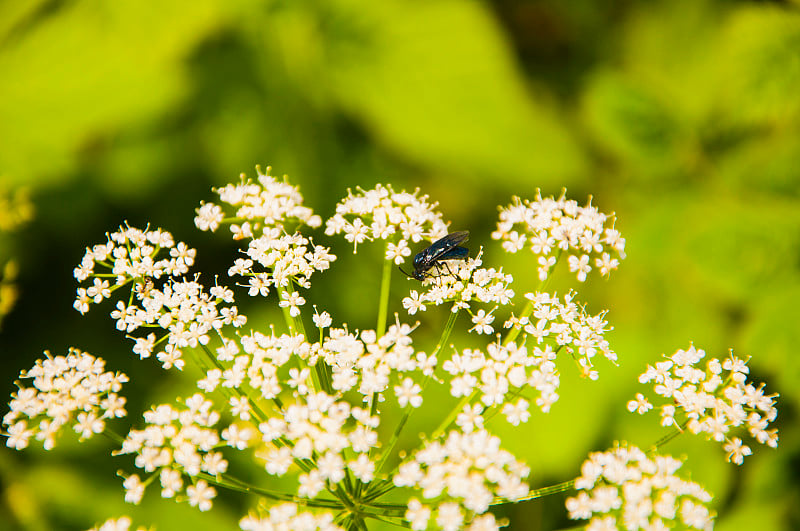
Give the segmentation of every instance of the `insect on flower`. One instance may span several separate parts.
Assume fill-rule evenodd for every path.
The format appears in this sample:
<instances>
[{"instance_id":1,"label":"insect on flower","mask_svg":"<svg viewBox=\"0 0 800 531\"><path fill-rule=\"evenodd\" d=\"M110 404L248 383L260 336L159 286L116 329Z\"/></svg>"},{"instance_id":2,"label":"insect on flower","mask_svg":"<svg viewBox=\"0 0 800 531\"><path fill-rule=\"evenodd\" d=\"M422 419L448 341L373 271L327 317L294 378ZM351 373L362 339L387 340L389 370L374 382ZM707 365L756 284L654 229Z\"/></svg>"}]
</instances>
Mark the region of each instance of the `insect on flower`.
<instances>
[{"instance_id":1,"label":"insect on flower","mask_svg":"<svg viewBox=\"0 0 800 531\"><path fill-rule=\"evenodd\" d=\"M420 281L433 276L429 271L434 267L442 265L443 262L449 260L462 260L467 258L469 252L467 248L459 245L468 239L469 235L469 231L460 231L449 234L438 240L415 256L413 261L414 269L413 274L410 274L400 268L400 270L410 278L414 278Z\"/></svg>"}]
</instances>

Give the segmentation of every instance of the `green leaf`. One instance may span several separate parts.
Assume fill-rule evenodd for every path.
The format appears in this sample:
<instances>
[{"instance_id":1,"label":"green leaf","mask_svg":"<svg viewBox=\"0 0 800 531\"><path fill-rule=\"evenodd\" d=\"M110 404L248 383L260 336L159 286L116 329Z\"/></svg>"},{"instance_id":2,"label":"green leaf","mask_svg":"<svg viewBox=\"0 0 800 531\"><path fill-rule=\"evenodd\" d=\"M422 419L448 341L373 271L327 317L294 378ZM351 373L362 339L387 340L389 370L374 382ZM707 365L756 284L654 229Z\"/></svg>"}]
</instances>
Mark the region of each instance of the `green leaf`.
<instances>
[{"instance_id":1,"label":"green leaf","mask_svg":"<svg viewBox=\"0 0 800 531\"><path fill-rule=\"evenodd\" d=\"M81 157L93 151L104 136L129 126L145 123L161 115L187 94L186 74L181 64L202 39L225 24L235 4L224 4L211 0L192 2L190 10L183 4L160 4L156 10L152 4L134 1L103 3L79 2L66 3L30 22L29 27L7 39L0 51L0 155L0 165L10 178L35 185L47 180L62 179Z\"/></svg>"},{"instance_id":2,"label":"green leaf","mask_svg":"<svg viewBox=\"0 0 800 531\"><path fill-rule=\"evenodd\" d=\"M533 177L545 182L573 177L582 167L583 161L572 139L548 104L547 97L525 85L497 26L485 8L477 2L439 1L416 3L413 10L404 2L339 3L338 19L326 23L325 67L337 99L351 115L362 121L379 142L419 163L434 169L473 175L504 177L512 181L528 183Z\"/></svg>"}]
</instances>

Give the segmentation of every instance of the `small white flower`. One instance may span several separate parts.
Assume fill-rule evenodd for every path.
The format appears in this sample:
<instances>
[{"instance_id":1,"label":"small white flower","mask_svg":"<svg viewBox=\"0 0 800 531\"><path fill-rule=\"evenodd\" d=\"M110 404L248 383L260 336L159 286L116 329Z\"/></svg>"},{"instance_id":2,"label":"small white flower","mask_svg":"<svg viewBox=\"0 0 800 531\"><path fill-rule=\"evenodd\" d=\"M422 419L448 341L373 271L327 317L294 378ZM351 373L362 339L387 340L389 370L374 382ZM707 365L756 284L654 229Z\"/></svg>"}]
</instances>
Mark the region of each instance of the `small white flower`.
<instances>
[{"instance_id":1,"label":"small white flower","mask_svg":"<svg viewBox=\"0 0 800 531\"><path fill-rule=\"evenodd\" d=\"M355 477L364 483L370 482L374 478L375 464L366 454L362 454L355 460L348 461L348 467L353 473Z\"/></svg>"},{"instance_id":2,"label":"small white flower","mask_svg":"<svg viewBox=\"0 0 800 531\"><path fill-rule=\"evenodd\" d=\"M579 257L572 255L568 257L569 268L571 272L577 272L577 277L578 281L583 282L586 280L587 275L591 270L591 266L589 266L589 256L584 254Z\"/></svg>"},{"instance_id":3,"label":"small white flower","mask_svg":"<svg viewBox=\"0 0 800 531\"><path fill-rule=\"evenodd\" d=\"M653 408L653 406L642 393L637 393L635 400L630 400L627 404L627 409L631 412L636 411L640 414L643 414Z\"/></svg>"},{"instance_id":4,"label":"small white flower","mask_svg":"<svg viewBox=\"0 0 800 531\"><path fill-rule=\"evenodd\" d=\"M469 331L475 331L479 334L491 334L494 330L491 324L495 318L492 314L492 312L486 313L485 310L481 309L473 316L472 321L475 325Z\"/></svg>"},{"instance_id":5,"label":"small white flower","mask_svg":"<svg viewBox=\"0 0 800 531\"><path fill-rule=\"evenodd\" d=\"M402 383L403 384L394 387L395 394L397 395L399 406L404 407L408 404L415 408L419 407L422 403L422 398L419 394L422 388L410 378L405 378Z\"/></svg>"},{"instance_id":6,"label":"small white flower","mask_svg":"<svg viewBox=\"0 0 800 531\"><path fill-rule=\"evenodd\" d=\"M326 328L330 327L332 323L332 319L329 313L324 311L320 314L316 314L316 307L315 309L315 313L312 319L315 325L319 328Z\"/></svg>"},{"instance_id":7,"label":"small white flower","mask_svg":"<svg viewBox=\"0 0 800 531\"><path fill-rule=\"evenodd\" d=\"M286 292L282 292L282 301L278 302L280 307L289 308L289 312L292 317L297 317L300 313L299 307L305 304L306 300L297 292L295 291L290 293Z\"/></svg>"},{"instance_id":8,"label":"small white flower","mask_svg":"<svg viewBox=\"0 0 800 531\"><path fill-rule=\"evenodd\" d=\"M145 488L138 475L135 474L131 475L123 481L123 486L125 490L125 501L128 503L139 504L143 496Z\"/></svg>"},{"instance_id":9,"label":"small white flower","mask_svg":"<svg viewBox=\"0 0 800 531\"><path fill-rule=\"evenodd\" d=\"M204 480L199 480L196 484L187 487L186 491L191 506L197 506L200 511L207 511L211 509L212 505L212 500L216 495L216 490L212 487Z\"/></svg>"},{"instance_id":10,"label":"small white flower","mask_svg":"<svg viewBox=\"0 0 800 531\"><path fill-rule=\"evenodd\" d=\"M411 252L406 240L400 240L397 245L391 242L388 242L385 256L386 260L392 260L397 265L404 263L404 257L410 256Z\"/></svg>"}]
</instances>

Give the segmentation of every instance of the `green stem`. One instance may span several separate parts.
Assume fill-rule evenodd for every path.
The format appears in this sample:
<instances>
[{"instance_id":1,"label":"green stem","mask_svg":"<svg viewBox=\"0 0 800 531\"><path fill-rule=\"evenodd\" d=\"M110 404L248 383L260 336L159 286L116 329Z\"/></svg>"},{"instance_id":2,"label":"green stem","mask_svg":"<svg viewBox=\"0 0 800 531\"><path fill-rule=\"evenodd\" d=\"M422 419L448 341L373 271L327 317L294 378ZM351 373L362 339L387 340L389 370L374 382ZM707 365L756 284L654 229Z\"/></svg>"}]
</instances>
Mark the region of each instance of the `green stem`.
<instances>
[{"instance_id":1,"label":"green stem","mask_svg":"<svg viewBox=\"0 0 800 531\"><path fill-rule=\"evenodd\" d=\"M270 499L282 501L289 501L311 507L316 507L342 510L342 504L336 500L314 499L308 499L281 492L265 489L247 484L239 480L221 475L212 475L201 471L197 476L205 480L210 484L218 487L244 493L254 493Z\"/></svg>"},{"instance_id":2,"label":"green stem","mask_svg":"<svg viewBox=\"0 0 800 531\"><path fill-rule=\"evenodd\" d=\"M123 437L115 431L107 427L105 427L101 433L106 437L115 443L121 446L125 439L124 437Z\"/></svg>"},{"instance_id":3,"label":"green stem","mask_svg":"<svg viewBox=\"0 0 800 531\"><path fill-rule=\"evenodd\" d=\"M574 487L575 479L547 487L531 490L528 495L522 497L515 500L515 502L525 501L543 497L549 495L558 493L573 489ZM506 503L508 503L508 500L503 498L495 498L491 505L496 505Z\"/></svg>"},{"instance_id":4,"label":"green stem","mask_svg":"<svg viewBox=\"0 0 800 531\"><path fill-rule=\"evenodd\" d=\"M377 338L382 337L386 330L386 324L388 312L388 304L390 289L390 284L392 268L392 261L388 260L383 260L383 266L380 296L379 300L378 317L376 328L376 332ZM378 393L374 393L370 400L369 406L370 412L373 416L377 414L378 400Z\"/></svg>"},{"instance_id":5,"label":"green stem","mask_svg":"<svg viewBox=\"0 0 800 531\"><path fill-rule=\"evenodd\" d=\"M383 268L378 313L378 318L376 328L377 337L380 338L385 333L388 310L388 305L390 289L390 284L393 262L390 260L383 260Z\"/></svg>"},{"instance_id":6,"label":"green stem","mask_svg":"<svg viewBox=\"0 0 800 531\"><path fill-rule=\"evenodd\" d=\"M688 419L679 426L677 431L671 433L659 439L652 445L648 451L648 453L654 453L662 446L684 433L685 429L688 424L689 420Z\"/></svg>"}]
</instances>

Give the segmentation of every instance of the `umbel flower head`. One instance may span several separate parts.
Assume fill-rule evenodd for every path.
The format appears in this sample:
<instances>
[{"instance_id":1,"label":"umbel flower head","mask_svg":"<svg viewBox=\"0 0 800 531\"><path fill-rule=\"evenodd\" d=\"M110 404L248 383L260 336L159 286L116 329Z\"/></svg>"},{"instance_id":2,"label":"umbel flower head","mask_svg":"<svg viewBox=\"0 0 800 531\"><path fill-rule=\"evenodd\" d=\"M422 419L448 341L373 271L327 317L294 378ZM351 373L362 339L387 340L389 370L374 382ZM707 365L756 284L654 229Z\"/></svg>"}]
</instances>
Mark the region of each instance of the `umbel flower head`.
<instances>
[{"instance_id":1,"label":"umbel flower head","mask_svg":"<svg viewBox=\"0 0 800 531\"><path fill-rule=\"evenodd\" d=\"M292 233L298 226L305 225L314 228L321 226L321 218L309 208L303 205L303 198L297 187L289 184L286 180L280 181L269 175L271 168L267 166L265 174L256 166L258 176L255 183L244 174L240 174L240 184L229 184L222 188L212 190L219 195L221 203L237 208L232 216L227 218L222 207L213 203L201 203L195 218L195 225L201 230L214 232L222 223L229 223L234 239L254 238L263 230L277 228L282 232Z\"/></svg>"},{"instance_id":2,"label":"umbel flower head","mask_svg":"<svg viewBox=\"0 0 800 531\"><path fill-rule=\"evenodd\" d=\"M191 505L197 505L201 511L210 510L216 491L201 479L186 488L183 477L195 478L203 472L215 476L225 472L229 463L216 448L220 442L220 435L214 427L220 419L220 414L213 409L213 403L198 393L185 400L185 407L177 408L164 404L154 407L143 415L148 426L143 430L131 430L117 454L136 454L135 465L147 473L158 472L162 488L161 497L171 498L185 491L188 496ZM135 474L127 478L124 484L126 491L126 502L139 503L144 492L144 486ZM247 441L255 433L242 433L232 426L222 433L228 444L235 447L243 440L245 448Z\"/></svg>"},{"instance_id":3,"label":"umbel flower head","mask_svg":"<svg viewBox=\"0 0 800 531\"><path fill-rule=\"evenodd\" d=\"M133 281L138 282L140 289L151 286L154 279L165 277L178 277L187 273L194 262L196 250L189 248L183 241L176 244L171 234L161 229L149 230L125 226L112 233L107 235L107 242L87 248L81 262L74 270L74 276L80 284L92 277L93 281L91 286L78 288L74 308L83 314L87 312L91 304L98 304L111 296L112 292ZM107 278L112 276L116 279L112 286ZM162 251L168 251L164 257Z\"/></svg>"},{"instance_id":4,"label":"umbel flower head","mask_svg":"<svg viewBox=\"0 0 800 531\"><path fill-rule=\"evenodd\" d=\"M558 200L552 197L542 198L538 190L535 201L514 197L513 204L501 209L496 231L492 233L492 239L501 240L504 251L515 253L527 246L538 259L538 275L540 280L545 281L562 251L567 253L570 271L575 273L579 282L584 282L594 265L603 275L607 275L618 267L620 260L625 258L625 240L615 228L604 226L610 218L589 203L582 208L575 200L566 200L564 193Z\"/></svg>"},{"instance_id":5,"label":"umbel flower head","mask_svg":"<svg viewBox=\"0 0 800 531\"><path fill-rule=\"evenodd\" d=\"M386 259L393 260L397 265L404 263L404 258L411 254L408 242L418 242L425 238L434 241L447 235L447 228L440 213L435 210L437 203L430 203L426 195L420 196L419 188L412 193L404 191L395 192L391 186L378 184L373 190L365 190L358 188L355 194L348 189L348 196L337 205L335 215L326 221L325 234L330 235L344 233L346 240L354 244L354 253L358 244L368 240L380 239L387 240Z\"/></svg>"},{"instance_id":6,"label":"umbel flower head","mask_svg":"<svg viewBox=\"0 0 800 531\"><path fill-rule=\"evenodd\" d=\"M447 302L453 302L452 311L456 312L462 309L469 309L472 302L476 302L499 305L509 305L515 293L509 287L514 277L503 272L502 268L481 268L482 262L480 254L475 258L444 262L437 267L436 274L425 279L422 284L429 289L419 294L416 290L410 290L410 296L403 299L403 305L410 315L426 310L426 305L438 306ZM492 333L490 328L486 333Z\"/></svg>"},{"instance_id":7,"label":"umbel flower head","mask_svg":"<svg viewBox=\"0 0 800 531\"><path fill-rule=\"evenodd\" d=\"M52 356L45 351L46 359L41 359L29 370L20 372L20 378L32 380L32 387L21 387L17 393L12 394L9 413L4 416L3 423L8 432L7 446L20 450L27 447L32 436L42 441L46 451L55 447L57 434L64 426L71 426L83 441L104 430L106 419L126 416L125 398L118 395L123 383L129 380L124 373L104 371L105 361L71 347L67 356Z\"/></svg>"},{"instance_id":8,"label":"umbel flower head","mask_svg":"<svg viewBox=\"0 0 800 531\"><path fill-rule=\"evenodd\" d=\"M435 500L438 505L436 523L440 529L449 530L461 529L466 521L486 512L496 496L512 501L527 495L529 488L524 479L529 475L529 468L516 460L512 454L500 448L500 439L483 430L466 433L455 430L449 432L442 441L435 440L430 442L412 457L401 464L393 480L397 487L418 487L424 499ZM432 509L413 498L409 502L407 516L413 529L427 529L429 524L428 519L432 513Z\"/></svg>"},{"instance_id":9,"label":"umbel flower head","mask_svg":"<svg viewBox=\"0 0 800 531\"><path fill-rule=\"evenodd\" d=\"M667 455L650 457L637 447L623 444L609 451L592 453L581 467L582 475L575 480L575 488L579 491L578 495L567 499L566 504L570 519L590 519L587 531L624 530L664 530L673 528L709 530L713 528L715 513L706 507L713 497L698 484L680 477L677 473L684 463Z\"/></svg>"},{"instance_id":10,"label":"umbel flower head","mask_svg":"<svg viewBox=\"0 0 800 531\"><path fill-rule=\"evenodd\" d=\"M228 272L229 276L240 275L248 278L249 296L267 296L270 286L286 288L293 282L302 287L309 288L311 275L316 271L325 271L336 258L327 248L313 244L310 239L304 237L297 233L290 235L282 234L279 228L265 229L263 235L250 241L246 252L247 258L238 258Z\"/></svg>"},{"instance_id":11,"label":"umbel flower head","mask_svg":"<svg viewBox=\"0 0 800 531\"><path fill-rule=\"evenodd\" d=\"M639 377L640 383L653 383L655 395L662 397L660 408L662 426L675 426L678 430L686 429L695 434L700 434L723 444L729 462L741 465L745 456L753 452L736 434L744 435L749 434L757 442L776 449L778 442L778 429L768 429L769 424L777 418L776 394L769 395L764 392L764 383L757 386L747 381L748 368L746 360L735 357L731 351L729 357L723 360L711 358L702 367L701 363L706 352L691 345L687 350L680 349L663 361L651 366ZM640 393L636 399L628 402L628 409L643 414L654 406Z\"/></svg>"},{"instance_id":12,"label":"umbel flower head","mask_svg":"<svg viewBox=\"0 0 800 531\"><path fill-rule=\"evenodd\" d=\"M505 323L505 327L521 331L524 337L538 345L546 344L557 352L563 350L574 358L580 367L582 376L597 379L599 375L593 367L593 358L599 353L616 364L617 356L603 335L612 329L604 319L605 312L593 316L586 313L585 308L574 301L575 294L571 292L565 295L562 302L556 293L525 293L525 298L530 301L530 305L525 313L519 318L513 316Z\"/></svg>"},{"instance_id":13,"label":"umbel flower head","mask_svg":"<svg viewBox=\"0 0 800 531\"><path fill-rule=\"evenodd\" d=\"M300 314L299 308L306 300L292 289L294 285L310 288L310 278L315 271L325 271L336 258L327 248L316 245L298 232L301 227L318 228L322 222L320 216L313 214L312 209L303 205L303 198L297 187L289 184L286 180L280 181L269 175L270 167L264 174L257 166L258 176L256 183L242 175L240 184L231 184L215 190L223 204L236 207L235 213L225 218L225 209L213 203L202 203L196 212L195 223L200 230L216 231L221 224L229 224L235 240L250 239L245 258L237 258L228 271L229 276L242 276L247 278L248 295L266 297L272 288L277 289L281 297L281 306L289 308L293 318Z\"/></svg>"}]
</instances>

